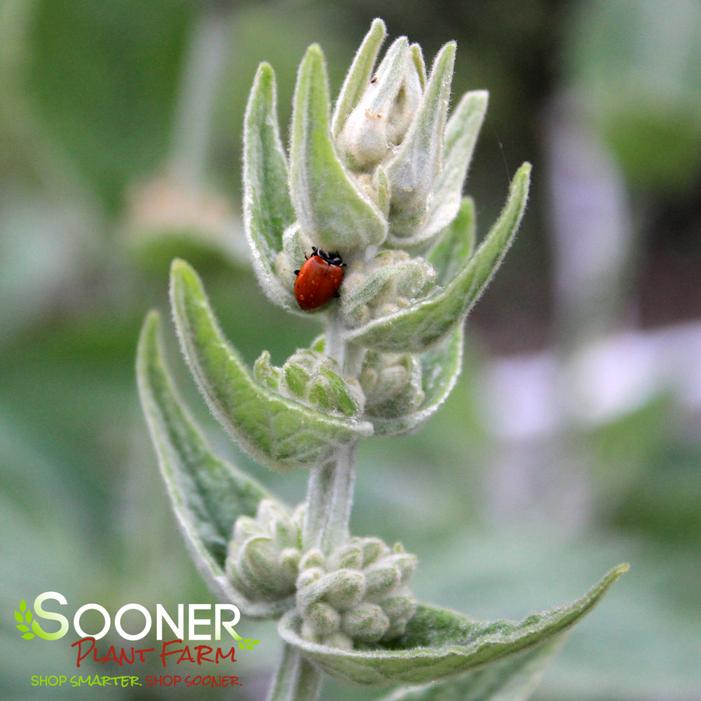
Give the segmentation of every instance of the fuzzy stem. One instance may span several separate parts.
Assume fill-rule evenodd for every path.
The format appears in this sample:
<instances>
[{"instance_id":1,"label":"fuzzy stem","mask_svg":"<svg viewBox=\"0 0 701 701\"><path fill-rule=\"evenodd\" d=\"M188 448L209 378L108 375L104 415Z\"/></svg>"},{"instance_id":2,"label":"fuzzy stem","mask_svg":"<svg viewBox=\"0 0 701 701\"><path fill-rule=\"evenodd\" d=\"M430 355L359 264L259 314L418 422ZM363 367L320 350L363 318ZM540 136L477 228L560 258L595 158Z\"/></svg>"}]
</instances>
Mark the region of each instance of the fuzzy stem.
<instances>
[{"instance_id":1,"label":"fuzzy stem","mask_svg":"<svg viewBox=\"0 0 701 701\"><path fill-rule=\"evenodd\" d=\"M350 445L339 449L334 460L324 465L312 468L308 484L305 520L303 538L305 548L318 547L327 553L348 540L355 478L355 445ZM337 362L347 376L356 376L358 369L355 353L348 349L343 339L343 329L339 310L330 313L326 330L326 354Z\"/></svg>"},{"instance_id":2,"label":"fuzzy stem","mask_svg":"<svg viewBox=\"0 0 701 701\"><path fill-rule=\"evenodd\" d=\"M349 539L349 525L355 476L355 446L349 446L339 450L334 461L312 469L308 484L306 513L303 538L305 548L318 547L327 553Z\"/></svg>"},{"instance_id":3,"label":"fuzzy stem","mask_svg":"<svg viewBox=\"0 0 701 701\"><path fill-rule=\"evenodd\" d=\"M283 658L277 671L276 676L268 696L268 701L317 701L321 685L321 674L295 649L285 644L283 652Z\"/></svg>"},{"instance_id":4,"label":"fuzzy stem","mask_svg":"<svg viewBox=\"0 0 701 701\"><path fill-rule=\"evenodd\" d=\"M355 445L339 448L334 460L324 465L312 468L308 483L306 502L306 512L303 533L304 548L318 547L327 554L350 538L349 524L352 506L355 477ZM314 701L320 692L322 679L320 672L301 657L299 652L285 645L283 658L268 701ZM355 377L359 370L360 357L355 349L348 348L343 340L343 329L339 311L330 312L326 330L326 353L337 362L347 376Z\"/></svg>"}]
</instances>

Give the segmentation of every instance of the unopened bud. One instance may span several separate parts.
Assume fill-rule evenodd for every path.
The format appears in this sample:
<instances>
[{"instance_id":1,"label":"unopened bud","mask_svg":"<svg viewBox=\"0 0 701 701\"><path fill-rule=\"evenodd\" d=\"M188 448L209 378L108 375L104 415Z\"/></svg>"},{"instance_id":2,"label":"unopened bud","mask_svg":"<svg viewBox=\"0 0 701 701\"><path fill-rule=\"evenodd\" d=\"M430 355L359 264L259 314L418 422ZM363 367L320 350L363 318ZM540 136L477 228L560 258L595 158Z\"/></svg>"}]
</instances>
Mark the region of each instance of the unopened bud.
<instances>
[{"instance_id":1,"label":"unopened bud","mask_svg":"<svg viewBox=\"0 0 701 701\"><path fill-rule=\"evenodd\" d=\"M233 536L229 544L226 563L226 572L234 586L249 599L273 601L283 599L294 593L298 570L298 563L301 555L298 545L300 541L303 510L298 509L291 515L285 507L271 499L264 499L259 503L255 519L244 515L238 518L233 529Z\"/></svg>"},{"instance_id":2,"label":"unopened bud","mask_svg":"<svg viewBox=\"0 0 701 701\"><path fill-rule=\"evenodd\" d=\"M364 602L343 614L341 622L342 630L355 640L367 643L376 642L384 636L390 626L390 620L380 606L368 602Z\"/></svg>"},{"instance_id":3,"label":"unopened bud","mask_svg":"<svg viewBox=\"0 0 701 701\"><path fill-rule=\"evenodd\" d=\"M317 636L326 636L336 632L339 628L341 619L340 615L333 607L326 603L322 602L318 602L313 604L306 610L304 620L305 624L311 628Z\"/></svg>"}]
</instances>

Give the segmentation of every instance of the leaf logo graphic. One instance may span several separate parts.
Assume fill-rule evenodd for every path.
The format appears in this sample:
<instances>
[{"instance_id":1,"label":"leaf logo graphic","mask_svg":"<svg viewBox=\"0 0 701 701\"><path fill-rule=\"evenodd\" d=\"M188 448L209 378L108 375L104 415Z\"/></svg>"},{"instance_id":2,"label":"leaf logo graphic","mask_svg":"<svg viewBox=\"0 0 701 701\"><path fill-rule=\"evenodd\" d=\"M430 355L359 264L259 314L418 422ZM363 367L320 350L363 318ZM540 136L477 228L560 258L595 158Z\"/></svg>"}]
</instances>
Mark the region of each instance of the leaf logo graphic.
<instances>
[{"instance_id":1,"label":"leaf logo graphic","mask_svg":"<svg viewBox=\"0 0 701 701\"><path fill-rule=\"evenodd\" d=\"M254 649L259 644L260 640L256 639L248 638L240 638L238 642L241 650L247 650L249 651Z\"/></svg>"},{"instance_id":2,"label":"leaf logo graphic","mask_svg":"<svg viewBox=\"0 0 701 701\"><path fill-rule=\"evenodd\" d=\"M16 621L16 627L22 634L22 639L30 640L35 637L35 633L30 630L30 626L33 621L33 613L28 609L27 604L25 599L21 599L19 606L19 610L14 610L14 617Z\"/></svg>"}]
</instances>

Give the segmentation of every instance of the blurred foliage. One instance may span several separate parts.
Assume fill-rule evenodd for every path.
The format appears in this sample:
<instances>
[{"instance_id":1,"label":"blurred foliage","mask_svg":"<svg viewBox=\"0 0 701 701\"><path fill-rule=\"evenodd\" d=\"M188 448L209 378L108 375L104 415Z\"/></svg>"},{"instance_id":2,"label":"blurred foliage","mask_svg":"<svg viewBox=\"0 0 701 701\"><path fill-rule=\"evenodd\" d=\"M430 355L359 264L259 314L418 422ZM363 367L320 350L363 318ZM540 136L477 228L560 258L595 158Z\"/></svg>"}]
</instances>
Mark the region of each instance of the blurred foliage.
<instances>
[{"instance_id":1,"label":"blurred foliage","mask_svg":"<svg viewBox=\"0 0 701 701\"><path fill-rule=\"evenodd\" d=\"M108 210L113 211L120 205L125 183L137 175L156 167L168 149L174 102L185 40L195 9L192 3L161 0L144 3L139 0L123 0L113 3L90 2L58 3L47 0L37 0L27 27L24 69L26 95L45 135L62 149L80 175L81 183L97 195Z\"/></svg>"},{"instance_id":2,"label":"blurred foliage","mask_svg":"<svg viewBox=\"0 0 701 701\"><path fill-rule=\"evenodd\" d=\"M571 41L568 47L570 65L575 89L580 91L590 113L596 121L619 159L628 177L635 183L662 189L685 189L701 163L701 91L697 88L701 71L701 5L694 0L678 0L662 3L652 0L639 0L635 3L598 1L583 4L571 29Z\"/></svg>"},{"instance_id":3,"label":"blurred foliage","mask_svg":"<svg viewBox=\"0 0 701 701\"><path fill-rule=\"evenodd\" d=\"M264 300L241 257L218 238L213 248L204 225L186 234L139 239L129 196L166 170L188 39L207 3L184 0L78 0L4 0L0 5L0 515L3 535L0 628L0 698L33 699L27 678L38 669L6 620L17 599L54 587L76 602L98 600L110 607L129 601L174 603L211 600L189 561L168 509L136 400L132 363L138 328L148 306L165 306L166 260L194 253L223 325L250 362L266 347L277 365L316 333L316 323L290 320ZM689 418L673 395L663 395L610 423L567 437L571 451L587 456L586 478L593 506L588 522L574 534L565 526L545 529L542 501L535 497L526 528L517 515L494 517L490 468L500 445L487 427L480 396L480 373L493 349L522 350L545 345L551 333L547 203L538 180L524 229L499 278L476 313L462 381L447 404L420 435L398 440L380 439L361 447L354 532L402 540L423 560L417 587L420 596L481 616L514 616L573 597L601 570L622 559L632 560L633 572L572 638L546 677L536 699L683 701L701 696L701 601L699 597L701 514L701 446L697 416ZM216 190L232 207L219 223L236 240L243 104L258 61L267 58L278 70L281 122L287 123L296 66L307 44L318 40L325 46L335 89L371 17L381 13L394 34L406 32L433 52L447 37L459 39L456 91L489 87L491 107L469 183L483 224L499 209L513 165L528 157L544 178L542 114L557 91L578 92L648 217L640 244L649 261L634 293L645 304L664 308L666 321L684 317L657 284L666 269L676 288L686 289L685 308L697 309L701 204L699 200L701 13L695 0L579 2L536 0L525 11L521 2L322 2L321 0L237 4L231 16L231 45L213 115L207 179L192 197ZM261 699L278 651L273 629L245 623L245 631L264 642L240 661L241 699ZM41 647L42 673L73 666L71 651L46 644ZM271 480L213 431L212 438L223 452L268 484ZM291 475L275 485L282 497L301 499L305 475ZM329 686L324 699L367 699L367 692ZM207 413L183 372L179 384L203 419ZM149 691L131 695L114 690L104 698L162 698ZM658 268L681 257L684 268Z\"/></svg>"}]
</instances>

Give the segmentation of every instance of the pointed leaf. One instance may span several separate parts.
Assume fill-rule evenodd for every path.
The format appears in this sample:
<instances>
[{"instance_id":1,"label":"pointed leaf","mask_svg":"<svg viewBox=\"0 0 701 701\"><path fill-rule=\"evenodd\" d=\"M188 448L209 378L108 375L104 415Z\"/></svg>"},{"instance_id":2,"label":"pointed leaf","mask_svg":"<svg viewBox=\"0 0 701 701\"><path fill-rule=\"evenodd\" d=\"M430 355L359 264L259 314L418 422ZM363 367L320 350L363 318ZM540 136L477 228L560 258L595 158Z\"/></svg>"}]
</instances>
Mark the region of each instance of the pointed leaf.
<instances>
[{"instance_id":1,"label":"pointed leaf","mask_svg":"<svg viewBox=\"0 0 701 701\"><path fill-rule=\"evenodd\" d=\"M475 243L476 221L474 203L471 198L465 198L457 215L441 235L426 256L428 260L433 266L437 274L437 283L445 287L466 264L473 252Z\"/></svg>"},{"instance_id":2,"label":"pointed leaf","mask_svg":"<svg viewBox=\"0 0 701 701\"><path fill-rule=\"evenodd\" d=\"M448 338L437 346L422 354L420 359L422 372L422 387L425 397L418 410L410 414L390 418L367 416L372 421L376 435L397 435L415 430L424 423L437 411L453 390L462 368L463 331L461 326L456 328Z\"/></svg>"},{"instance_id":3,"label":"pointed leaf","mask_svg":"<svg viewBox=\"0 0 701 701\"><path fill-rule=\"evenodd\" d=\"M517 623L502 620L493 622L475 622L460 614L447 609L421 604L408 625L405 635L393 643L369 646L361 650L347 650L325 646L307 641L299 635L300 622L296 610L289 611L279 622L278 631L286 643L297 648L311 661L327 673L347 682L379 686L396 683L420 684L501 662L513 655L557 638L579 621L601 598L610 586L629 568L625 564L612 570L583 597L568 605L530 616Z\"/></svg>"},{"instance_id":4,"label":"pointed leaf","mask_svg":"<svg viewBox=\"0 0 701 701\"><path fill-rule=\"evenodd\" d=\"M382 243L386 236L387 224L377 206L359 190L337 156L331 137L329 126L329 93L324 55L318 45L311 45L307 51L300 67L295 90L291 137L290 166L290 188L297 217L304 233L314 240L315 245L344 253L354 249Z\"/></svg>"},{"instance_id":5,"label":"pointed leaf","mask_svg":"<svg viewBox=\"0 0 701 701\"><path fill-rule=\"evenodd\" d=\"M297 309L291 289L283 285L275 273L273 266L276 255L282 248L282 237L286 228L294 222L295 216L289 194L287 164L279 133L277 114L275 76L272 67L263 62L258 68L247 106L244 124L243 204L245 229L255 271L264 292L271 301L287 309Z\"/></svg>"},{"instance_id":6,"label":"pointed leaf","mask_svg":"<svg viewBox=\"0 0 701 701\"><path fill-rule=\"evenodd\" d=\"M484 91L474 91L465 94L447 124L444 163L440 174L436 180L432 193L429 218L427 223L420 233L424 240L429 238L451 223L459 210L464 183L488 104L488 93Z\"/></svg>"},{"instance_id":7,"label":"pointed leaf","mask_svg":"<svg viewBox=\"0 0 701 701\"><path fill-rule=\"evenodd\" d=\"M29 627L28 626L24 624L19 623L15 625L17 629L22 632L27 632L29 631Z\"/></svg>"},{"instance_id":8,"label":"pointed leaf","mask_svg":"<svg viewBox=\"0 0 701 701\"><path fill-rule=\"evenodd\" d=\"M509 656L503 660L495 662L461 675L420 687L405 687L385 697L380 701L526 701L538 685L547 665L562 645L564 634L560 634L547 642L530 647L523 651Z\"/></svg>"},{"instance_id":9,"label":"pointed leaf","mask_svg":"<svg viewBox=\"0 0 701 701\"><path fill-rule=\"evenodd\" d=\"M444 46L435 59L431 74L415 118L396 154L387 165L387 173L391 186L390 243L400 245L404 239L412 237L424 223L430 193L441 167L444 134L456 48L454 41Z\"/></svg>"},{"instance_id":10,"label":"pointed leaf","mask_svg":"<svg viewBox=\"0 0 701 701\"><path fill-rule=\"evenodd\" d=\"M182 403L176 391L163 356L160 338L160 319L157 312L151 312L144 321L137 353L137 375L140 399L158 458L161 475L164 481L179 525L195 563L213 591L224 600L237 604L245 614L254 617L271 617L289 608L290 602L261 603L249 601L231 585L224 573L226 548L234 523L240 515L254 516L260 499L270 498L266 490L255 481L212 453L202 433Z\"/></svg>"},{"instance_id":11,"label":"pointed leaf","mask_svg":"<svg viewBox=\"0 0 701 701\"><path fill-rule=\"evenodd\" d=\"M372 427L366 422L336 417L313 409L299 402L291 400L256 382L238 354L224 336L212 311L201 281L195 271L185 261L175 260L171 272L171 304L181 348L200 389L211 410L225 428L255 459L273 469L283 471L298 467L312 467L330 460L341 446L347 445L372 432Z\"/></svg>"},{"instance_id":12,"label":"pointed leaf","mask_svg":"<svg viewBox=\"0 0 701 701\"><path fill-rule=\"evenodd\" d=\"M500 216L475 254L446 287L413 306L382 318L375 319L364 326L347 333L347 339L362 345L389 351L414 352L423 351L446 336L454 326L462 321L490 282L512 242L525 210L530 178L530 164L525 163L519 170L512 181L508 200Z\"/></svg>"},{"instance_id":13,"label":"pointed leaf","mask_svg":"<svg viewBox=\"0 0 701 701\"><path fill-rule=\"evenodd\" d=\"M23 639L30 640L34 638L35 636L35 634L30 632L29 633L25 633L21 636Z\"/></svg>"},{"instance_id":14,"label":"pointed leaf","mask_svg":"<svg viewBox=\"0 0 701 701\"><path fill-rule=\"evenodd\" d=\"M421 46L417 43L415 43L410 45L411 56L417 71L422 89L424 89L427 81L427 75L425 63Z\"/></svg>"},{"instance_id":15,"label":"pointed leaf","mask_svg":"<svg viewBox=\"0 0 701 701\"><path fill-rule=\"evenodd\" d=\"M386 26L382 19L377 18L372 21L370 29L364 38L355 56L344 81L335 106L332 122L332 132L335 137L340 133L349 115L358 103L370 80L380 48L386 36Z\"/></svg>"},{"instance_id":16,"label":"pointed leaf","mask_svg":"<svg viewBox=\"0 0 701 701\"><path fill-rule=\"evenodd\" d=\"M24 618L20 612L15 610L14 613L14 617L17 622L18 623L22 623L24 622Z\"/></svg>"}]
</instances>

